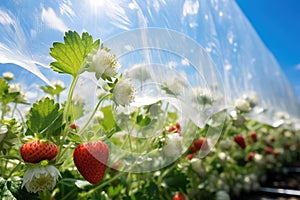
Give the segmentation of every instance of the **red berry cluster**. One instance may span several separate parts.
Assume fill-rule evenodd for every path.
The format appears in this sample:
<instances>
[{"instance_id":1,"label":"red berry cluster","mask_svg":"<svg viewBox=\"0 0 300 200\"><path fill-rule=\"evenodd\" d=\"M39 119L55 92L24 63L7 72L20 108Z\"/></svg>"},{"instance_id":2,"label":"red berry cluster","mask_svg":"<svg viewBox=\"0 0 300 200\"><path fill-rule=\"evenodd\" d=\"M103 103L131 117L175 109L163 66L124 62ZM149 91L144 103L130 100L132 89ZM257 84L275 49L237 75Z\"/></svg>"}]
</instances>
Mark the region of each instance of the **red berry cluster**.
<instances>
[{"instance_id":1,"label":"red berry cluster","mask_svg":"<svg viewBox=\"0 0 300 200\"><path fill-rule=\"evenodd\" d=\"M109 150L108 146L104 142L99 141L95 142L89 142L77 145L73 153L73 159L76 167L83 177L88 181L93 184L99 183L102 179L104 175L106 169L106 165L108 160ZM23 144L20 150L22 158L25 162L32 163L38 163L44 160L52 161L58 154L58 146L48 141L44 141L37 139L36 140L27 142ZM76 125L71 123L70 128L75 129L80 128Z\"/></svg>"},{"instance_id":2,"label":"red berry cluster","mask_svg":"<svg viewBox=\"0 0 300 200\"><path fill-rule=\"evenodd\" d=\"M200 137L200 138L193 141L193 143L190 148L190 152L192 153L196 153L201 150L202 151L207 151L209 148L209 146L206 138L202 137Z\"/></svg>"},{"instance_id":3,"label":"red berry cluster","mask_svg":"<svg viewBox=\"0 0 300 200\"><path fill-rule=\"evenodd\" d=\"M171 133L179 133L177 134L181 135L181 127L179 122L178 121L175 125L171 125L165 128L167 129L164 131Z\"/></svg>"}]
</instances>

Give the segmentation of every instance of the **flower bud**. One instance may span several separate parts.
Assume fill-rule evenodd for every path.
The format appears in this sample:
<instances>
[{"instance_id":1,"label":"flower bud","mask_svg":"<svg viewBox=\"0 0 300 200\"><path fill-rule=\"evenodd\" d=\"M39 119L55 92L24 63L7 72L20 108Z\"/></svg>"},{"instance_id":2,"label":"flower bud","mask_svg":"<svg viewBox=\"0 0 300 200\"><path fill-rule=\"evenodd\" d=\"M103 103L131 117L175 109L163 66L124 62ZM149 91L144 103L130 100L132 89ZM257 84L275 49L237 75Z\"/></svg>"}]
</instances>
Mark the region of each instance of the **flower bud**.
<instances>
[{"instance_id":1,"label":"flower bud","mask_svg":"<svg viewBox=\"0 0 300 200\"><path fill-rule=\"evenodd\" d=\"M14 79L14 74L10 72L5 72L2 74L3 78L7 81L10 81Z\"/></svg>"},{"instance_id":2,"label":"flower bud","mask_svg":"<svg viewBox=\"0 0 300 200\"><path fill-rule=\"evenodd\" d=\"M236 109L242 112L249 112L251 109L250 105L248 101L243 99L238 99L235 101L235 105Z\"/></svg>"}]
</instances>

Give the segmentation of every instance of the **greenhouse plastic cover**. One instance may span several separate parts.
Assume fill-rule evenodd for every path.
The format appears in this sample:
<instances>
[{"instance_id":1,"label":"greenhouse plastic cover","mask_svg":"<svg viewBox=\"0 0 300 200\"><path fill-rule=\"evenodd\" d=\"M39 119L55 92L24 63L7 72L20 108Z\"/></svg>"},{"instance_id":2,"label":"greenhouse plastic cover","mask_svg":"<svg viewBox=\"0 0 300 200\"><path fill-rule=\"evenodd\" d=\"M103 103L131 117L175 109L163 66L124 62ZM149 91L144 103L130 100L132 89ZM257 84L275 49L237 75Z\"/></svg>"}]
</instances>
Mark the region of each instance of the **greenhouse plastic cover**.
<instances>
[{"instance_id":1,"label":"greenhouse plastic cover","mask_svg":"<svg viewBox=\"0 0 300 200\"><path fill-rule=\"evenodd\" d=\"M257 107L250 116L265 123L274 125L274 117L276 112L283 112L294 118L300 118L299 103L288 81L276 60L262 42L248 21L234 1L222 0L147 0L143 1L127 0L89 0L85 1L75 0L32 1L26 0L5 0L0 2L0 55L1 71L8 70L13 66L23 74L23 80L27 85L42 81L46 84L51 84L52 79L59 78L68 83L68 78L56 75L49 67L49 63L53 61L49 54L49 50L53 42L62 41L65 32L69 30L75 30L80 33L86 31L90 33L94 39L98 38L117 55L122 65L121 70L125 76L133 78L137 91L136 105L149 104L158 100L166 100L179 109L184 110L184 116L189 116L198 126L203 126L209 116L224 108L229 108L233 106L235 100L244 96L255 93L259 102ZM175 87L174 91L179 91L175 98L160 91L157 86L166 84ZM214 103L198 105L192 97L196 94L206 95ZM83 91L88 85L83 76L82 83L78 85L78 90ZM36 76L28 75L24 76L24 69ZM89 92L94 93L94 89Z\"/></svg>"}]
</instances>

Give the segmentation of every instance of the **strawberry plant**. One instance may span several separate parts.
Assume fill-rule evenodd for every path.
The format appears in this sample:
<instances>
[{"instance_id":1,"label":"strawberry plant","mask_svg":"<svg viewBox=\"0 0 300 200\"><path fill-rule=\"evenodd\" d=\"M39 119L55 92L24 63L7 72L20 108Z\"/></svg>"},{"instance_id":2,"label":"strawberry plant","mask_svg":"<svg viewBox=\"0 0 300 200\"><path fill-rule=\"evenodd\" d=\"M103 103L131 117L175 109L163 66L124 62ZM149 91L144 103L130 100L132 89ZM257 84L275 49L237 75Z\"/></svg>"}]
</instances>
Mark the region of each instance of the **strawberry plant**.
<instances>
[{"instance_id":1,"label":"strawberry plant","mask_svg":"<svg viewBox=\"0 0 300 200\"><path fill-rule=\"evenodd\" d=\"M227 199L231 196L238 197L240 193L256 190L261 182L260 178L269 170L279 170L283 163L290 162L299 156L300 139L298 130L293 128L288 121L277 126L273 126L254 120L248 115L259 103L254 95L237 99L232 107L213 114L202 124L198 124L200 119L181 114L180 106L192 113L189 105L177 103L184 87L176 87L187 84L181 78L171 74L157 87L139 89L134 87L149 78L151 74L148 70L131 72L146 75L135 80L128 71L120 73L121 64L115 54L98 39L94 40L90 34L85 32L80 35L75 31L67 31L62 42L54 42L49 54L54 60L49 64L53 71L70 78L70 85L59 80L50 85L39 86L44 95L33 102L27 100L21 85L16 82L12 73L5 72L0 80L0 107L1 111L0 128L0 199L159 199ZM145 90L150 91L160 88L159 92L167 97L148 100L138 93ZM196 102L202 106L212 105L214 101L210 96L206 96L197 94ZM84 90L94 90L94 95L84 96ZM24 106L28 112L23 111ZM134 70L140 70L137 66Z\"/></svg>"}]
</instances>

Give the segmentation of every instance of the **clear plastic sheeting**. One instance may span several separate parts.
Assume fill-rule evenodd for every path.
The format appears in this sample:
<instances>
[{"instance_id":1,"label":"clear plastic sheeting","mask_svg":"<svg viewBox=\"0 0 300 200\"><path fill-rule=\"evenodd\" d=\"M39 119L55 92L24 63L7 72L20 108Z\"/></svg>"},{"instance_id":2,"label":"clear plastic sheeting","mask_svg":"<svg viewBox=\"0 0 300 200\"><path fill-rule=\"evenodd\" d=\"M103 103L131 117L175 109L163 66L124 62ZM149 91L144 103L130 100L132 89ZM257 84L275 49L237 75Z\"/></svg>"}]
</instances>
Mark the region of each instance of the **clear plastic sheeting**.
<instances>
[{"instance_id":1,"label":"clear plastic sheeting","mask_svg":"<svg viewBox=\"0 0 300 200\"><path fill-rule=\"evenodd\" d=\"M233 107L236 100L254 95L257 100L257 106L248 116L274 126L278 125L283 116L277 113L285 113L283 119L300 118L299 103L289 83L275 59L262 42L234 1L220 0L148 0L144 1L126 0L97 1L93 0L81 1L77 0L51 1L6 0L0 2L0 71L5 64L10 63L20 66L36 75L46 83L51 84L52 79L49 64L52 60L48 52L54 41L62 41L65 31L74 30L81 32L87 31L96 39L98 38L116 54L122 65L121 70L125 75L134 79L134 84L138 88L136 104L142 105L160 100L166 100L181 112L183 117L188 117L198 126L203 126L211 116L224 108ZM164 83L173 86L179 86L172 92L163 90ZM90 81L95 83L92 77L83 77ZM69 79L62 78L66 83ZM92 88L91 93L96 92ZM77 89L81 88L80 84Z\"/></svg>"}]
</instances>

